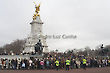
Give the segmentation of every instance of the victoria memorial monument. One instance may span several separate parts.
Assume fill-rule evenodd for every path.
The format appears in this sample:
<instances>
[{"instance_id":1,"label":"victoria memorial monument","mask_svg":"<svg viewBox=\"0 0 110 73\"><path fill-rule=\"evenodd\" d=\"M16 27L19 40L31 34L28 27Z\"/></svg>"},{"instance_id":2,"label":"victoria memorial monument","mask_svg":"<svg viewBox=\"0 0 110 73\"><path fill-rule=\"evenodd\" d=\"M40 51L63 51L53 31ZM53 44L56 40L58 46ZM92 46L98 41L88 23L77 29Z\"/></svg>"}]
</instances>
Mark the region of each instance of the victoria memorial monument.
<instances>
[{"instance_id":1,"label":"victoria memorial monument","mask_svg":"<svg viewBox=\"0 0 110 73\"><path fill-rule=\"evenodd\" d=\"M32 52L36 52L36 48L38 50L41 50L43 52L48 52L48 47L46 43L46 37L43 35L42 28L43 23L41 19L40 18L40 13L39 15L40 8L40 4L38 5L35 4L35 10L36 8L35 13L33 16L33 19L31 23L30 22L31 27L31 31L30 34L26 40L25 47L23 52L29 53ZM36 46L39 46L39 48L34 47ZM39 43L40 45L41 46L38 45Z\"/></svg>"}]
</instances>

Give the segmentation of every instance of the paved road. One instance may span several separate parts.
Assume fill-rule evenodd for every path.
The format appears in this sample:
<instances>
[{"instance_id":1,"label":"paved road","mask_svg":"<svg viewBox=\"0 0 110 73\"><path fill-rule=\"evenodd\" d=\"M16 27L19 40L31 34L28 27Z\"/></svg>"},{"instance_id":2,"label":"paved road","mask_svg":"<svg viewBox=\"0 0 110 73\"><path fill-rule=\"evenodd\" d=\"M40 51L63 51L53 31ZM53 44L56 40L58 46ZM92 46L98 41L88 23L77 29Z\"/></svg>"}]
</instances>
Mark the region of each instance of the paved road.
<instances>
[{"instance_id":1,"label":"paved road","mask_svg":"<svg viewBox=\"0 0 110 73\"><path fill-rule=\"evenodd\" d=\"M83 69L74 69L69 71L61 70L58 71L54 70L0 70L0 73L110 73L110 67L105 67L107 68L89 68L85 70Z\"/></svg>"}]
</instances>

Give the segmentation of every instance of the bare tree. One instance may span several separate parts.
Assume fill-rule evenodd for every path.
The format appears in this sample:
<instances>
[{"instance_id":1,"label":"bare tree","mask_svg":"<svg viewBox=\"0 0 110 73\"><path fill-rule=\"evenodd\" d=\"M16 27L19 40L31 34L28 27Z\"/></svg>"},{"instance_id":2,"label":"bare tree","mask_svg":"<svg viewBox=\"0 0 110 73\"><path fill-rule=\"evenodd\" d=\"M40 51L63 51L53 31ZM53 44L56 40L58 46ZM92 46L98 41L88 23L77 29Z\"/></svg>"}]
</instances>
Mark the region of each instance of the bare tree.
<instances>
[{"instance_id":1,"label":"bare tree","mask_svg":"<svg viewBox=\"0 0 110 73\"><path fill-rule=\"evenodd\" d=\"M18 40L14 40L12 43L4 45L2 48L2 50L0 51L2 54L5 49L6 53L10 53L10 51L14 52L14 53L18 54L22 52L25 44L25 40L21 40L17 39Z\"/></svg>"}]
</instances>

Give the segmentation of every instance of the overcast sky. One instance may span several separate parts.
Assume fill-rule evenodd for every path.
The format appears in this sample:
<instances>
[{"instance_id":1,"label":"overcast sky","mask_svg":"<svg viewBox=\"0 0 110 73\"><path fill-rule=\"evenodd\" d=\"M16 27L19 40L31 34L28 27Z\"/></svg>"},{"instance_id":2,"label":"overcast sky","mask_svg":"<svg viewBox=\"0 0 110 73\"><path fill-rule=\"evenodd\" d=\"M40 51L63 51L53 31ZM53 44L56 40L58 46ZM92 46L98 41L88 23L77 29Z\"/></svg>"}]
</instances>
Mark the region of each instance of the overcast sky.
<instances>
[{"instance_id":1,"label":"overcast sky","mask_svg":"<svg viewBox=\"0 0 110 73\"><path fill-rule=\"evenodd\" d=\"M41 18L44 23L43 26L43 33L49 35L53 35L70 34L77 35L77 39L65 39L59 40L51 39L47 39L47 43L49 47L50 50L58 49L61 51L63 51L67 49L71 49L78 48L78 49L83 48L87 46L90 46L90 48L94 49L96 46L101 44L108 45L110 44L110 0L34 0L34 1L38 4L39 3L41 2L40 13ZM31 27L30 26L30 22L32 21L32 17L34 13L35 7L33 1L33 0L7 0L0 0L0 46L2 46L5 44L12 42L13 40L26 38L29 35Z\"/></svg>"}]
</instances>

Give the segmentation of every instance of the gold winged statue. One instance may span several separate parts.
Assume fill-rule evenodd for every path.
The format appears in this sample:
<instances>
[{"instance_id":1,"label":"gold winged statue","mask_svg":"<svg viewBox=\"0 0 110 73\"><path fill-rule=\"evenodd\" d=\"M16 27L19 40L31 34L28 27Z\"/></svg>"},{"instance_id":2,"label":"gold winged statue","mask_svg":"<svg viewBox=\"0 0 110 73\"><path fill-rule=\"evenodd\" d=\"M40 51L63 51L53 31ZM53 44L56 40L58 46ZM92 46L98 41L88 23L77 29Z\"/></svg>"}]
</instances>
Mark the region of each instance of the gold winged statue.
<instances>
[{"instance_id":1,"label":"gold winged statue","mask_svg":"<svg viewBox=\"0 0 110 73\"><path fill-rule=\"evenodd\" d=\"M40 3L37 7L37 5L34 1L35 6L35 10L36 8L35 13L33 17L33 20L37 19L36 18L36 16L41 16L39 15L40 7Z\"/></svg>"}]
</instances>

